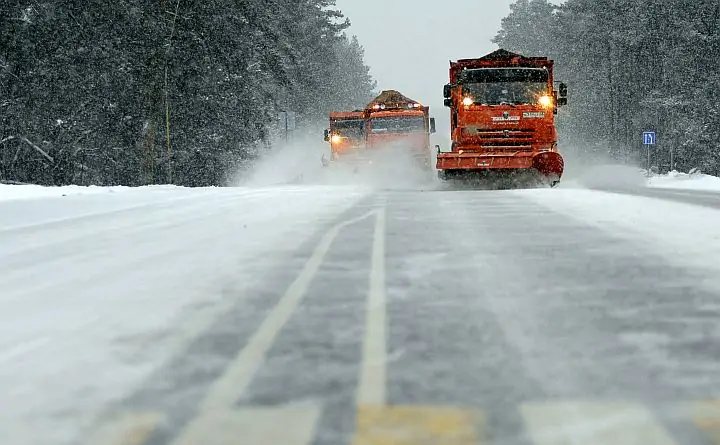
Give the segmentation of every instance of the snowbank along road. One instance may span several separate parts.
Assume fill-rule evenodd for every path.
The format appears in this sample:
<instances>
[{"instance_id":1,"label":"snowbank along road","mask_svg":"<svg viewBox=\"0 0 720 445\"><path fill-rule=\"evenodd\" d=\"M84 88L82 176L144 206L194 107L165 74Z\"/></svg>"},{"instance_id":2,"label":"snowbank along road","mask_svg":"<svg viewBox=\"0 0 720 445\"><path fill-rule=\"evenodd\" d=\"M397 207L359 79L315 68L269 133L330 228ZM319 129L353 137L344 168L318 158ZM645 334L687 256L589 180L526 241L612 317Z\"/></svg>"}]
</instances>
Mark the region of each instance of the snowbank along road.
<instances>
[{"instance_id":1,"label":"snowbank along road","mask_svg":"<svg viewBox=\"0 0 720 445\"><path fill-rule=\"evenodd\" d=\"M0 393L6 408L0 411L0 444L158 445L503 444L720 444L720 230L720 210L691 200L576 188L512 191L391 190L349 185L213 189L151 188L0 201Z\"/></svg>"}]
</instances>

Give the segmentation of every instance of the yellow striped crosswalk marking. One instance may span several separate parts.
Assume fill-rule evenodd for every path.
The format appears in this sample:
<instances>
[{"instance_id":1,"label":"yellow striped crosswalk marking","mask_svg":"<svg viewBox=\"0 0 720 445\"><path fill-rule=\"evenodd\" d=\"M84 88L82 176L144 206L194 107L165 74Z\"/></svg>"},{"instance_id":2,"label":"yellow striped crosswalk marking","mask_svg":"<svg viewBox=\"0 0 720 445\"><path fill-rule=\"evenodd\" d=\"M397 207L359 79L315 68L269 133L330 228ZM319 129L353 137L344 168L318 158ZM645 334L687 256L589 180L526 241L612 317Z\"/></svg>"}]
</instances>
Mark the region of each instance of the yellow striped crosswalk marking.
<instances>
[{"instance_id":1,"label":"yellow striped crosswalk marking","mask_svg":"<svg viewBox=\"0 0 720 445\"><path fill-rule=\"evenodd\" d=\"M203 413L193 421L173 443L173 445L237 445L241 444L256 445L311 445L321 413L321 409L318 405L311 403L293 405L283 405L275 407L251 407Z\"/></svg>"},{"instance_id":2,"label":"yellow striped crosswalk marking","mask_svg":"<svg viewBox=\"0 0 720 445\"><path fill-rule=\"evenodd\" d=\"M655 418L649 408L643 404L629 402L551 401L521 404L519 408L530 443L534 445L633 445L637 444L676 445L670 433ZM357 409L355 435L351 445L490 445L486 416L478 409L448 406L376 405L360 405ZM207 413L196 418L189 429L174 441L172 445L234 445L237 438L242 437L252 443L280 443L292 445L309 445L312 441L321 416L321 406L308 403L275 407L249 407L228 411ZM117 415L92 433L85 445L145 445L164 419L164 415L157 412L130 412ZM720 445L720 398L679 403L681 414L706 434L711 444Z\"/></svg>"},{"instance_id":3,"label":"yellow striped crosswalk marking","mask_svg":"<svg viewBox=\"0 0 720 445\"><path fill-rule=\"evenodd\" d=\"M550 403L527 403L519 407L532 443L536 445L609 445L633 445L642 444L665 445L676 445L670 434L654 417L648 408L639 403L567 402L558 401Z\"/></svg>"},{"instance_id":4,"label":"yellow striped crosswalk marking","mask_svg":"<svg viewBox=\"0 0 720 445\"><path fill-rule=\"evenodd\" d=\"M480 412L452 407L398 406L372 406L360 405L357 411L356 434L352 445L415 445L422 444L445 445L486 445L486 425L484 417Z\"/></svg>"},{"instance_id":5,"label":"yellow striped crosswalk marking","mask_svg":"<svg viewBox=\"0 0 720 445\"><path fill-rule=\"evenodd\" d=\"M683 408L685 412L692 420L694 424L706 434L713 444L720 445L720 400L716 399L711 399L707 400L700 400L684 404Z\"/></svg>"},{"instance_id":6,"label":"yellow striped crosswalk marking","mask_svg":"<svg viewBox=\"0 0 720 445\"><path fill-rule=\"evenodd\" d=\"M148 440L150 436L164 419L163 414L152 412L140 412L136 413L127 413L116 416L113 420L103 425L92 433L87 442L88 445L142 445Z\"/></svg>"}]
</instances>

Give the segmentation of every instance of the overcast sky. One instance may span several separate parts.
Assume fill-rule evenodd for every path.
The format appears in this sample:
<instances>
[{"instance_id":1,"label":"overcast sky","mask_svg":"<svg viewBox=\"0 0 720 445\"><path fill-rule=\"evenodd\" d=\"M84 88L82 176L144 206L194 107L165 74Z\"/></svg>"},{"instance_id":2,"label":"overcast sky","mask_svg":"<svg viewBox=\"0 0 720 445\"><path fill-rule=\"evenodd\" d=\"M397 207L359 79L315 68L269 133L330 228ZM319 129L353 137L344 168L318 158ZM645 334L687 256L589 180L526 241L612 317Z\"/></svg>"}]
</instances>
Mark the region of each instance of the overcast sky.
<instances>
[{"instance_id":1,"label":"overcast sky","mask_svg":"<svg viewBox=\"0 0 720 445\"><path fill-rule=\"evenodd\" d=\"M357 35L365 51L365 59L371 70L371 74L378 83L378 90L395 89L409 97L431 107L431 114L437 118L438 133L446 136L449 132L449 110L443 106L442 87L448 80L449 60L482 56L498 48L490 42L499 29L501 19L509 13L509 6L514 0L336 0L337 6L352 23L348 33Z\"/></svg>"}]
</instances>

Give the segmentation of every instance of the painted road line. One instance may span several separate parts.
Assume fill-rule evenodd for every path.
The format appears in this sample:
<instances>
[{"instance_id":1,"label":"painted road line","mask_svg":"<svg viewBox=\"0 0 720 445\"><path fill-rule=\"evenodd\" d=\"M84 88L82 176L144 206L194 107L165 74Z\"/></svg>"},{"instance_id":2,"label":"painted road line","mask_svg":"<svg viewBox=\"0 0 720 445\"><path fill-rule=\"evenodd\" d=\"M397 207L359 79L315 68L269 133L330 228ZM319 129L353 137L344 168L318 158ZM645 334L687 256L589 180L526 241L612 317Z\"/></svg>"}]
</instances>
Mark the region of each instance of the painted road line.
<instances>
[{"instance_id":1,"label":"painted road line","mask_svg":"<svg viewBox=\"0 0 720 445\"><path fill-rule=\"evenodd\" d=\"M677 445L667 430L656 420L651 412L641 404L629 403L552 402L547 403L529 403L521 405L520 410L526 423L531 442L536 445L608 445L633 445L642 444L665 445Z\"/></svg>"},{"instance_id":2,"label":"painted road line","mask_svg":"<svg viewBox=\"0 0 720 445\"><path fill-rule=\"evenodd\" d=\"M366 309L366 318L361 367L356 399L357 405L384 405L386 401L386 376L387 354L386 348L387 336L387 317L385 279L385 249L386 211L384 207L377 212L372 251L369 290Z\"/></svg>"},{"instance_id":3,"label":"painted road line","mask_svg":"<svg viewBox=\"0 0 720 445\"><path fill-rule=\"evenodd\" d=\"M186 431L181 440L175 441L177 445L281 445L308 445L312 443L321 414L321 407L315 404L304 404L302 405L288 405L277 407L266 407L240 408L234 411L225 411L208 415L196 422Z\"/></svg>"},{"instance_id":4,"label":"painted road line","mask_svg":"<svg viewBox=\"0 0 720 445\"><path fill-rule=\"evenodd\" d=\"M245 391L251 380L264 361L266 355L278 335L302 300L309 287L312 280L318 271L332 243L342 229L346 226L367 218L377 211L372 211L358 218L338 224L329 230L321 240L297 277L287 290L270 314L218 380L214 382L207 395L200 406L200 411L205 412L231 408Z\"/></svg>"},{"instance_id":5,"label":"painted road line","mask_svg":"<svg viewBox=\"0 0 720 445\"><path fill-rule=\"evenodd\" d=\"M90 435L86 443L89 445L143 445L164 419L163 415L159 413L149 412L139 412L137 413L128 413L120 415L108 422L104 424Z\"/></svg>"},{"instance_id":6,"label":"painted road line","mask_svg":"<svg viewBox=\"0 0 720 445\"><path fill-rule=\"evenodd\" d=\"M380 407L374 406L359 406L357 412L356 432L352 445L416 445L421 444L444 445L487 445L486 420L480 412L451 407L429 406L394 406Z\"/></svg>"},{"instance_id":7,"label":"painted road line","mask_svg":"<svg viewBox=\"0 0 720 445\"><path fill-rule=\"evenodd\" d=\"M343 228L373 216L378 210L373 210L361 216L341 223L329 230L323 237L297 277L259 328L225 371L212 385L200 404L197 417L191 420L179 434L174 444L185 444L196 443L198 431L207 431L206 425L213 425L215 417L229 421L239 418L233 416L234 404L242 397L257 371L262 365L271 346L302 300L321 265L334 240Z\"/></svg>"},{"instance_id":8,"label":"painted road line","mask_svg":"<svg viewBox=\"0 0 720 445\"><path fill-rule=\"evenodd\" d=\"M701 429L708 437L713 444L720 445L720 400L716 399L709 399L707 400L700 400L683 404L682 409L687 416L693 421L694 425Z\"/></svg>"},{"instance_id":9,"label":"painted road line","mask_svg":"<svg viewBox=\"0 0 720 445\"><path fill-rule=\"evenodd\" d=\"M50 337L41 337L21 343L7 350L0 352L0 362L3 362L13 360L20 356L30 353L44 346L50 342Z\"/></svg>"}]
</instances>

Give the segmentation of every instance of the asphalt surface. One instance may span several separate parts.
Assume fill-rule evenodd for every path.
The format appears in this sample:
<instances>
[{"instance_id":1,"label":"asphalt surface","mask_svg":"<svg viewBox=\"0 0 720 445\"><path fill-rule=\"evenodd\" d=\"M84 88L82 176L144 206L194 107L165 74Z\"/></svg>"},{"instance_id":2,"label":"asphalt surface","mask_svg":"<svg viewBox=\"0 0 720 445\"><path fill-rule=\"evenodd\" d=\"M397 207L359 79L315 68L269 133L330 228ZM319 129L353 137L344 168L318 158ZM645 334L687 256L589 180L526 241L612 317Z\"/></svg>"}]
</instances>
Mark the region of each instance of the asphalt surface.
<instances>
[{"instance_id":1,"label":"asphalt surface","mask_svg":"<svg viewBox=\"0 0 720 445\"><path fill-rule=\"evenodd\" d=\"M699 286L697 277L639 243L630 242L554 212L514 193L465 191L457 192L386 191L369 197L307 240L292 256L269 254L255 272L263 277L252 294L241 299L176 358L154 374L139 391L98 417L97 426L87 433L88 445L230 445L549 444L720 444L720 368L719 295ZM717 196L694 193L686 202L719 207ZM687 192L645 190L645 196L680 200Z\"/></svg>"}]
</instances>

